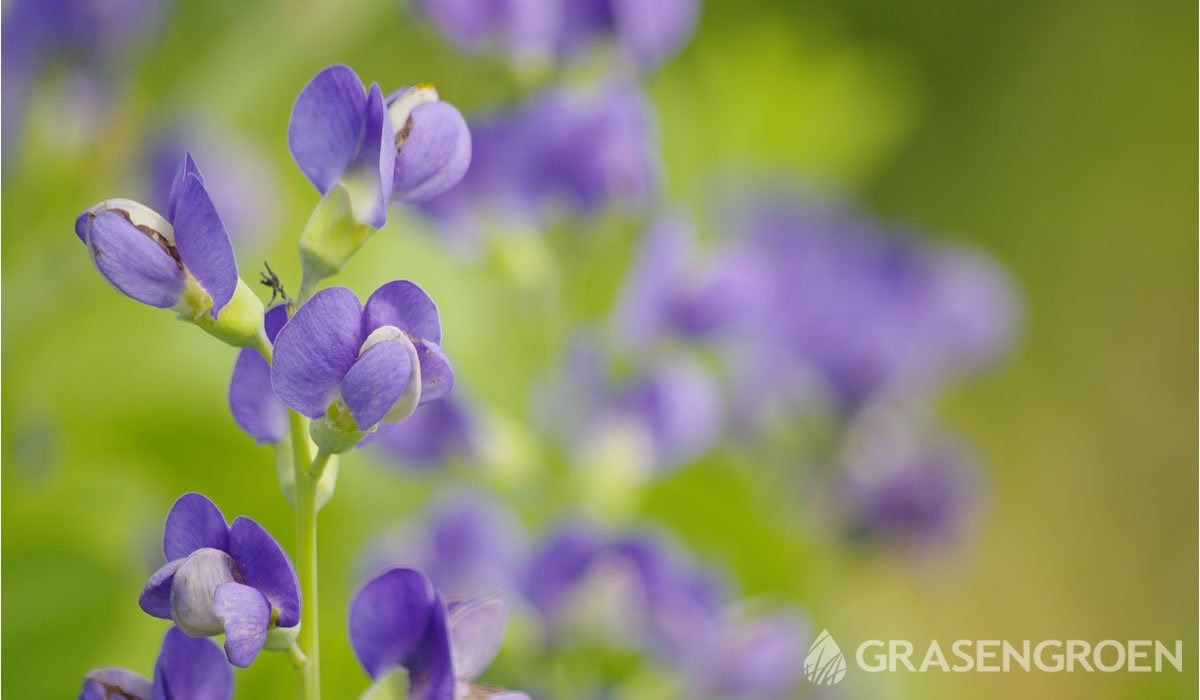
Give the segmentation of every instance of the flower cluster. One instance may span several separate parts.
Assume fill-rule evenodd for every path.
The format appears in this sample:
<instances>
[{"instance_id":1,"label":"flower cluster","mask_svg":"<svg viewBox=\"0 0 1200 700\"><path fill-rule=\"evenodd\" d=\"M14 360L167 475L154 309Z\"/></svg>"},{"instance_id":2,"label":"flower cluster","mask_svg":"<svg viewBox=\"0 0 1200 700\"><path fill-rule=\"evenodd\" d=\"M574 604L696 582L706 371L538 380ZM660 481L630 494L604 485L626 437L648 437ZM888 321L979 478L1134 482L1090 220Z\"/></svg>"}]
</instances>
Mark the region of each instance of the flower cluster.
<instances>
[{"instance_id":1,"label":"flower cluster","mask_svg":"<svg viewBox=\"0 0 1200 700\"><path fill-rule=\"evenodd\" d=\"M483 496L457 496L436 506L422 522L410 524L408 531L381 536L365 553L366 567L413 566L425 570L439 589L469 598L481 591L504 591L507 597L521 602L521 611L540 631L539 638L549 648L580 647L599 655L625 649L646 652L677 675L688 697L779 697L795 688L798 659L809 634L803 615L793 610L731 599L722 578L689 562L680 549L661 536L639 531L616 533L582 522L565 522L539 541L529 537L504 506ZM586 694L588 679L573 678L572 692Z\"/></svg>"},{"instance_id":2,"label":"flower cluster","mask_svg":"<svg viewBox=\"0 0 1200 700\"><path fill-rule=\"evenodd\" d=\"M148 614L171 622L152 681L124 669L102 668L87 674L80 698L219 700L233 696L232 666L247 667L265 650L286 653L300 674L302 698L320 698L316 604L316 513L332 495L337 470L335 456L360 444L383 425L392 425L452 392L455 376L444 350L438 307L420 287L407 280L381 285L363 305L351 289L335 286L316 291L313 285L341 269L373 230L385 225L389 203L414 204L442 192L462 178L470 159L470 136L462 116L427 84L404 88L385 98L377 83L366 88L350 68L336 65L319 72L297 97L287 135L294 159L322 195L300 243L304 275L298 299L289 296L269 266L262 279L283 302L268 309L239 276L233 245L199 167L189 152L174 171L159 211L130 199L109 199L88 208L76 219L75 230L99 273L120 292L142 304L171 310L239 351L228 393L234 422L258 442L277 451L281 488L297 514L297 567L274 538L255 521L242 515L229 523L211 500L195 492L179 497L167 516L163 536L164 564L150 576L138 604ZM368 672L390 696L451 700L462 697L526 698L472 684L499 651L506 618L505 604L496 596L445 601L421 572L398 569L366 583L350 610L350 640ZM224 654L216 647L206 637L224 637Z\"/></svg>"}]
</instances>

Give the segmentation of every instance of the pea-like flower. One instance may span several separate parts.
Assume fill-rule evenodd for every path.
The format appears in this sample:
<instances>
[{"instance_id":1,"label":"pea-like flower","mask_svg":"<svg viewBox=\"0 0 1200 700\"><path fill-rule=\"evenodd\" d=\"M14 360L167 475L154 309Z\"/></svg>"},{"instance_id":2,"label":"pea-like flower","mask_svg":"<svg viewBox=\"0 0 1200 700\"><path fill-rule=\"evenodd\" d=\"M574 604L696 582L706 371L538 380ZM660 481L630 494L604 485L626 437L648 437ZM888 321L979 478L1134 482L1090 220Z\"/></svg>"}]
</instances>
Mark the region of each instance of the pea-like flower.
<instances>
[{"instance_id":1,"label":"pea-like flower","mask_svg":"<svg viewBox=\"0 0 1200 700\"><path fill-rule=\"evenodd\" d=\"M440 346L441 330L437 307L429 296L411 281L393 281L375 290L364 307L350 289L332 286L319 292L277 333L270 379L276 395L292 409L315 420L312 425L312 437L321 448L336 454L352 447L381 422L400 421L412 414L416 407L447 395L454 385L453 369Z\"/></svg>"},{"instance_id":2,"label":"pea-like flower","mask_svg":"<svg viewBox=\"0 0 1200 700\"><path fill-rule=\"evenodd\" d=\"M418 700L486 699L491 700L528 700L527 694L482 686L471 683L494 659L502 644L507 618L507 607L499 596L479 596L446 603L425 575L415 570L397 568L386 572L364 584L351 603L349 627L351 644L359 660L373 679L380 679L400 667L408 672L409 697Z\"/></svg>"},{"instance_id":3,"label":"pea-like flower","mask_svg":"<svg viewBox=\"0 0 1200 700\"><path fill-rule=\"evenodd\" d=\"M239 277L232 244L206 188L204 178L191 155L186 153L172 184L166 216L130 199L108 199L89 208L76 219L75 230L81 241L88 247L93 263L106 280L125 295L150 306L174 309L182 320L192 321L208 332L232 345L246 347L257 344L264 311L261 301Z\"/></svg>"},{"instance_id":4,"label":"pea-like flower","mask_svg":"<svg viewBox=\"0 0 1200 700\"><path fill-rule=\"evenodd\" d=\"M210 640L190 637L175 627L170 627L164 637L152 681L132 671L117 667L105 667L90 671L86 677L78 700L158 700L164 698L227 700L233 697L234 676L220 649Z\"/></svg>"},{"instance_id":5,"label":"pea-like flower","mask_svg":"<svg viewBox=\"0 0 1200 700\"><path fill-rule=\"evenodd\" d=\"M301 600L297 576L291 562L276 540L252 519L241 515L228 525L218 507L202 494L188 493L177 500L166 519L163 548L168 563L153 574L142 592L139 603L143 610L154 617L173 620L180 629L194 637L225 635L225 651L232 665L248 667L267 642L268 632L273 628L292 628L299 624Z\"/></svg>"},{"instance_id":6,"label":"pea-like flower","mask_svg":"<svg viewBox=\"0 0 1200 700\"><path fill-rule=\"evenodd\" d=\"M366 89L356 73L346 65L333 65L321 71L302 89L293 107L288 131L289 147L298 166L324 196L300 241L307 279L318 280L340 270L368 236L386 223L389 200L407 204L424 201L450 188L464 176L471 159L471 141L466 122L456 108L440 99L435 87L423 84L403 88L386 97L376 82Z\"/></svg>"}]
</instances>

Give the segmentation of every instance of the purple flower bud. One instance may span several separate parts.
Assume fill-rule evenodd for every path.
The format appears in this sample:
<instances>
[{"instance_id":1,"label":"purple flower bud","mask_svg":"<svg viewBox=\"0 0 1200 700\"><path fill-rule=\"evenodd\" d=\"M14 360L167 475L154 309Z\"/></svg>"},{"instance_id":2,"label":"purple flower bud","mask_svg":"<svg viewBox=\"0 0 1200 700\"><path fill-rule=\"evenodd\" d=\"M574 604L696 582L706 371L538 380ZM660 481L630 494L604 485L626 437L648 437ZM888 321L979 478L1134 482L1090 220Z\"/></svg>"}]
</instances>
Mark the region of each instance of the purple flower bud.
<instances>
[{"instance_id":1,"label":"purple flower bud","mask_svg":"<svg viewBox=\"0 0 1200 700\"><path fill-rule=\"evenodd\" d=\"M268 631L273 627L289 628L299 624L300 592L295 570L281 547L258 523L241 515L229 526L217 506L201 494L189 493L178 499L167 516L163 547L168 563L153 574L142 592L139 603L143 610L152 616L172 620L190 635L205 636L225 635L225 651L231 664L248 667L265 644Z\"/></svg>"},{"instance_id":2,"label":"purple flower bud","mask_svg":"<svg viewBox=\"0 0 1200 700\"><path fill-rule=\"evenodd\" d=\"M448 606L426 576L413 569L391 569L369 581L356 594L350 606L350 641L357 657L372 678L379 678L397 667L408 671L411 698L449 698L469 696L493 697L491 690L470 684L495 658L501 644L508 614L504 602L494 595L453 601ZM513 693L502 697L527 698L523 693Z\"/></svg>"},{"instance_id":3,"label":"purple flower bud","mask_svg":"<svg viewBox=\"0 0 1200 700\"><path fill-rule=\"evenodd\" d=\"M679 49L694 33L699 13L699 0L661 0L657 2L641 2L637 0L580 0L564 2L564 23L559 43L560 54L569 55L585 49L603 37L612 37L627 58L637 65L647 68L653 67Z\"/></svg>"},{"instance_id":4,"label":"purple flower bud","mask_svg":"<svg viewBox=\"0 0 1200 700\"><path fill-rule=\"evenodd\" d=\"M168 698L203 698L207 700L229 700L233 697L234 675L219 647L207 639L190 637L176 627L170 627L164 637L158 659L155 666L153 682L128 670L111 667L96 669L87 674L79 700L156 700Z\"/></svg>"},{"instance_id":5,"label":"purple flower bud","mask_svg":"<svg viewBox=\"0 0 1200 700\"><path fill-rule=\"evenodd\" d=\"M444 397L454 387L453 370L440 347L441 331L437 307L429 296L412 282L395 281L376 289L363 307L351 290L336 286L319 291L280 331L276 339L270 379L276 395L291 408L311 418L322 418L330 430L339 430L354 438L330 451L342 451L358 443L364 432L372 430L380 421L399 421L409 416L418 405Z\"/></svg>"},{"instance_id":6,"label":"purple flower bud","mask_svg":"<svg viewBox=\"0 0 1200 700\"><path fill-rule=\"evenodd\" d=\"M470 136L463 118L453 106L440 101L432 86L416 86L398 91L385 99L377 83L365 89L359 77L348 66L336 65L322 70L303 88L294 105L289 126L289 147L299 167L324 196L338 184L346 190L355 221L379 229L386 223L388 202L392 197L403 203L413 203L438 194L458 182L470 162Z\"/></svg>"},{"instance_id":7,"label":"purple flower bud","mask_svg":"<svg viewBox=\"0 0 1200 700\"><path fill-rule=\"evenodd\" d=\"M195 322L208 332L235 346L251 346L258 342L263 305L239 279L232 245L204 184L204 179L190 154L186 154L176 173L167 203L166 216L130 199L108 199L86 210L76 219L75 232L86 246L97 269L120 292L150 306L175 309L182 318Z\"/></svg>"}]
</instances>

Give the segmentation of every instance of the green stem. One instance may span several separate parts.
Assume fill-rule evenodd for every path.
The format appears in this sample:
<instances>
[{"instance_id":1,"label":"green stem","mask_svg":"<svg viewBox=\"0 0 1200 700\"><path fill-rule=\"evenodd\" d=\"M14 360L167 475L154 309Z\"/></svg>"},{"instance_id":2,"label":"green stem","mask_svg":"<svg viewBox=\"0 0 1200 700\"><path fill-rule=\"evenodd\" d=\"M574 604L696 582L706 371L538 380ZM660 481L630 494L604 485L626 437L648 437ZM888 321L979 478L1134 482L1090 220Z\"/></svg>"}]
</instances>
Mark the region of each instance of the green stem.
<instances>
[{"instance_id":1,"label":"green stem","mask_svg":"<svg viewBox=\"0 0 1200 700\"><path fill-rule=\"evenodd\" d=\"M293 642L287 651L288 659L298 671L302 671L308 663L308 658L300 648L297 643Z\"/></svg>"},{"instance_id":2,"label":"green stem","mask_svg":"<svg viewBox=\"0 0 1200 700\"><path fill-rule=\"evenodd\" d=\"M294 462L296 493L296 522L297 544L296 566L302 591L303 602L298 647L307 657L307 662L301 671L300 696L302 700L320 700L317 570L317 479L309 474L309 465L313 462L308 437L307 420L295 411L289 411L289 422Z\"/></svg>"},{"instance_id":3,"label":"green stem","mask_svg":"<svg viewBox=\"0 0 1200 700\"><path fill-rule=\"evenodd\" d=\"M319 482L328 463L332 456L332 453L328 452L323 449L319 449L317 454L314 458L311 465L308 469L308 473L314 482Z\"/></svg>"}]
</instances>

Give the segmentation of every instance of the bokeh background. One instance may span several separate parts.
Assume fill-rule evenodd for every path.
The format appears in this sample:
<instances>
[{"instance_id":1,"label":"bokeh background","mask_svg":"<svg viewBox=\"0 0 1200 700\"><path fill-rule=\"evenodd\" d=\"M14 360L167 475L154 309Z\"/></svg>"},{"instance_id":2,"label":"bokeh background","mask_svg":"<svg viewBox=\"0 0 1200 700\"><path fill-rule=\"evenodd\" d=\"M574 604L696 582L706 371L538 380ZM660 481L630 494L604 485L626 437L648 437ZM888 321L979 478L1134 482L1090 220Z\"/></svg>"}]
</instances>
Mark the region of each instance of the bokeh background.
<instances>
[{"instance_id":1,"label":"bokeh background","mask_svg":"<svg viewBox=\"0 0 1200 700\"><path fill-rule=\"evenodd\" d=\"M1023 322L1010 351L984 373L953 383L934 403L938 419L970 443L980 460L980 492L965 532L949 544L929 548L856 546L794 511L812 501L787 492L805 483L725 450L616 497L619 520L666 528L696 560L723 571L741 594L803 609L812 628L831 630L847 649L868 638L937 639L1182 639L1186 655L1183 674L855 674L840 687L846 698L1186 698L1197 693L1196 246L1196 7L1185 2L755 2L705 0L695 39L642 80L657 111L666 199L715 228L709 204L746 173L766 174L847 201L881 223L983 248L1006 269L1019 296ZM120 296L96 275L70 227L78 211L107 196L149 199L154 144L177 133L195 152L253 157L219 179L255 198L234 231L243 278L254 279L264 258L296 288L295 240L318 197L287 153L286 125L294 96L317 69L340 61L388 87L428 80L468 114L514 101L538 79L514 74L496 57L459 53L422 18L394 2L246 2L219 0L165 3L158 14L124 22L117 50L86 53L100 30L63 24L60 38L76 58L56 54L33 70L21 62L10 2L4 25L3 332L3 692L13 698L73 698L88 668L113 664L150 672L164 625L137 610L136 594L156 564L162 517L176 496L191 489L211 496L229 516L249 513L291 547L292 516L276 485L272 453L239 432L226 407L226 386L235 355L198 331ZM363 294L394 277L415 279L437 299L460 387L500 425L490 459L427 470L399 469L378 451L345 456L336 496L321 514L323 670L328 698L356 697L368 684L343 635L348 600L363 576L363 553L382 532L418 515L449 484L469 484L509 502L531 530L565 509L615 508L565 489L535 423L530 395L569 335L538 311L537 281L557 256L570 258L566 314L592 321L607 309L637 246L638 225L598 225L547 251L508 241L480 257L463 256L424 218L394 211L388 225L338 280ZM237 677L239 698L292 697L295 680L284 658L267 655ZM531 663L523 649L532 631L519 618L490 677L519 688L530 673L571 674L570 668ZM616 697L660 697L659 691L629 687Z\"/></svg>"}]
</instances>

